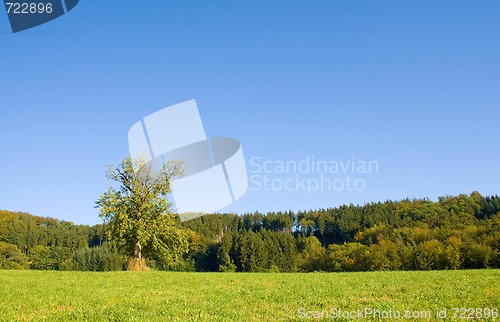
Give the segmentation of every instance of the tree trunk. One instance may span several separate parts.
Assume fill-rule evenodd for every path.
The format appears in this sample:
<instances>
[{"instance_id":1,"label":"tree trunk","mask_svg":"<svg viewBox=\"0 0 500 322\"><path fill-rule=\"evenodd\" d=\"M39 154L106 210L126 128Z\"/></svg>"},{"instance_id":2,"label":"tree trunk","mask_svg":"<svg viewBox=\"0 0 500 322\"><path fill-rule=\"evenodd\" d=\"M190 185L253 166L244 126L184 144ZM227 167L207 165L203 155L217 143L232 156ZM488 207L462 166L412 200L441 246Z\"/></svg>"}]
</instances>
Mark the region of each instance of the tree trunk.
<instances>
[{"instance_id":1,"label":"tree trunk","mask_svg":"<svg viewBox=\"0 0 500 322\"><path fill-rule=\"evenodd\" d=\"M140 261L142 259L142 255L141 252L142 248L139 241L136 241L134 248L134 256L137 261Z\"/></svg>"}]
</instances>

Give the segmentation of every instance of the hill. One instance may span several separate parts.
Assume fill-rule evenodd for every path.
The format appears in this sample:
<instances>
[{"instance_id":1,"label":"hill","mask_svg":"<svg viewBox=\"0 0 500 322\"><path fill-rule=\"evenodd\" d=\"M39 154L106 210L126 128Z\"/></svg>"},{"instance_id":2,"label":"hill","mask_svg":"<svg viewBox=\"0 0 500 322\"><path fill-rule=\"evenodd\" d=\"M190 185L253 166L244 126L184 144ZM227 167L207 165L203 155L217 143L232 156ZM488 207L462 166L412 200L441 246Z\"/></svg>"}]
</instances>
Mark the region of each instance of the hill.
<instances>
[{"instance_id":1,"label":"hill","mask_svg":"<svg viewBox=\"0 0 500 322\"><path fill-rule=\"evenodd\" d=\"M189 271L286 272L394 270L464 269L471 268L500 268L500 198L496 196L484 197L477 192L467 195L441 197L436 203L427 199L411 199L354 205L345 205L333 208L294 212L288 211L263 214L258 212L240 215L230 214L212 214L176 223L184 229L189 241L189 251L181 261L167 263L154 259L148 259L148 263L153 269ZM0 256L2 268L106 271L124 269L127 256L106 238L104 225L87 226L23 213L0 211Z\"/></svg>"}]
</instances>

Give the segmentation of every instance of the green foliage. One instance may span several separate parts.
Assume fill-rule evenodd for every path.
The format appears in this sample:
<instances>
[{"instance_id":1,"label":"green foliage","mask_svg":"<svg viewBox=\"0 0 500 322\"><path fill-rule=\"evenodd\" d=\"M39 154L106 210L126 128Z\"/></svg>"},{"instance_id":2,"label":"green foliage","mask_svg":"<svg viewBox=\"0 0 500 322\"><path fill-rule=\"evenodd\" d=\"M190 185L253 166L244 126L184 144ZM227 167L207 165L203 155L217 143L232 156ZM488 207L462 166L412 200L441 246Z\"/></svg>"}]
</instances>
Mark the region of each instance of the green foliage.
<instances>
[{"instance_id":1,"label":"green foliage","mask_svg":"<svg viewBox=\"0 0 500 322\"><path fill-rule=\"evenodd\" d=\"M328 270L333 271L361 271L368 270L368 266L365 260L369 253L369 247L365 245L358 243L346 243L342 245L331 244L328 249Z\"/></svg>"},{"instance_id":2,"label":"green foliage","mask_svg":"<svg viewBox=\"0 0 500 322\"><path fill-rule=\"evenodd\" d=\"M18 248L14 245L3 242L0 242L0 267L4 269L24 269L29 267L27 256L21 253Z\"/></svg>"},{"instance_id":3,"label":"green foliage","mask_svg":"<svg viewBox=\"0 0 500 322\"><path fill-rule=\"evenodd\" d=\"M299 268L303 271L322 271L327 270L326 262L326 251L323 247L318 239L314 235L303 239L303 249L300 255Z\"/></svg>"},{"instance_id":4,"label":"green foliage","mask_svg":"<svg viewBox=\"0 0 500 322\"><path fill-rule=\"evenodd\" d=\"M386 270L398 270L403 268L403 262L401 258L401 250L405 248L399 247L397 243L390 240L382 240L376 244L372 244L369 248L368 254L365 252L364 261L361 259L360 264L365 266L370 270L374 271L379 270L385 271Z\"/></svg>"},{"instance_id":5,"label":"green foliage","mask_svg":"<svg viewBox=\"0 0 500 322\"><path fill-rule=\"evenodd\" d=\"M462 247L462 253L464 258L464 262L463 264L464 268L485 268L489 266L489 262L492 254L492 249L487 245L481 244L477 242L471 241L467 241Z\"/></svg>"},{"instance_id":6,"label":"green foliage","mask_svg":"<svg viewBox=\"0 0 500 322\"><path fill-rule=\"evenodd\" d=\"M492 217L492 216L500 213L500 197L496 195L494 196L488 196L480 200L480 207L476 212L476 217L479 219L486 219Z\"/></svg>"},{"instance_id":7,"label":"green foliage","mask_svg":"<svg viewBox=\"0 0 500 322\"><path fill-rule=\"evenodd\" d=\"M171 191L170 183L172 179L180 176L181 170L179 163L171 162L164 166L161 171L155 172L141 159L133 159L129 157L124 159L116 168L108 167L107 178L120 184L120 190L111 187L99 199L96 204L100 211L100 216L105 220L108 238L124 248L127 254L141 260L141 255L167 265L179 260L188 250L187 236L176 224L174 215L170 212L171 206L166 199Z\"/></svg>"},{"instance_id":8,"label":"green foliage","mask_svg":"<svg viewBox=\"0 0 500 322\"><path fill-rule=\"evenodd\" d=\"M476 214L491 206L493 198L484 198L475 191L470 196L442 197L437 203L426 199L403 200L398 202L373 203L362 206L345 206L314 211L298 212L245 214L241 217L217 215L208 215L182 224L199 233L206 244L218 245L216 257L220 271L269 271L276 266L281 272L306 271L412 270L449 269L491 267L499 267L500 239L500 228L500 216L491 214L479 220ZM202 247L196 258L213 258L213 248ZM208 270L207 261L197 270ZM283 236L291 238L284 241Z\"/></svg>"},{"instance_id":9,"label":"green foliage","mask_svg":"<svg viewBox=\"0 0 500 322\"><path fill-rule=\"evenodd\" d=\"M0 241L11 246L8 251L9 263L2 268L25 268L51 270L121 270L134 251L133 235L140 235L147 266L157 270L191 271L258 272L416 270L448 270L470 268L500 268L500 214L497 210L498 196L484 197L474 191L471 195L441 197L437 202L421 199L369 203L362 206L346 205L334 208L295 212L248 213L241 216L233 214L212 214L182 222L167 209L164 215L154 216L152 209L156 207L145 207L147 216L139 218L135 212L113 213L119 218L113 224L110 217L106 224L93 226L77 225L49 218L34 217L28 214L0 211ZM133 205L136 197L125 188L114 195L126 197L121 205ZM117 231L123 229L122 237L133 238L129 240L114 237L110 242L106 234L111 228ZM129 173L132 179L136 173Z\"/></svg>"},{"instance_id":10,"label":"green foliage","mask_svg":"<svg viewBox=\"0 0 500 322\"><path fill-rule=\"evenodd\" d=\"M292 235L281 231L277 232L273 232L263 228L262 230L255 232L251 230L242 229L225 233L218 246L217 255L219 267L218 271L265 272L275 271L286 272L290 272L295 271L297 264L297 257L298 253L295 241Z\"/></svg>"},{"instance_id":11,"label":"green foliage","mask_svg":"<svg viewBox=\"0 0 500 322\"><path fill-rule=\"evenodd\" d=\"M0 210L0 241L16 245L21 252L28 254L32 248L38 245L47 246L61 247L69 249L71 252L87 245L90 232L90 227L83 225L75 225L69 222L61 221L51 218L38 217L25 213Z\"/></svg>"},{"instance_id":12,"label":"green foliage","mask_svg":"<svg viewBox=\"0 0 500 322\"><path fill-rule=\"evenodd\" d=\"M114 247L106 243L104 245L90 248L89 247L85 247L74 253L71 263L67 263L66 270L92 271L113 271L122 270L125 266L126 259L124 255L120 254L115 247Z\"/></svg>"},{"instance_id":13,"label":"green foliage","mask_svg":"<svg viewBox=\"0 0 500 322\"><path fill-rule=\"evenodd\" d=\"M58 246L48 246L38 245L30 249L29 256L31 263L30 269L52 270L58 270L62 269L63 263L67 264L68 259L72 256L73 252L69 248Z\"/></svg>"}]
</instances>

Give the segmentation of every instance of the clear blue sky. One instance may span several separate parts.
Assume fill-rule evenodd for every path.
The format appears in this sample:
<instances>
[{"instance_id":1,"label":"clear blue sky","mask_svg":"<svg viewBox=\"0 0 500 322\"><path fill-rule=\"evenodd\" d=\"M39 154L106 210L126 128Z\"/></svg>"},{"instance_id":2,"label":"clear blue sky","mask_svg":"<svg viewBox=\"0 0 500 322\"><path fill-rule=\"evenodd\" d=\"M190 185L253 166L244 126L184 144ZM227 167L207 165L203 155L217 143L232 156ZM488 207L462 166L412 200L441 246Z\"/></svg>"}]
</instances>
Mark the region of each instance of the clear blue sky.
<instances>
[{"instance_id":1,"label":"clear blue sky","mask_svg":"<svg viewBox=\"0 0 500 322\"><path fill-rule=\"evenodd\" d=\"M88 224L101 223L93 203L110 184L104 177L105 165L116 163L128 153L127 134L129 127L143 117L164 107L190 99L196 98L208 136L233 136L241 141L247 162L253 157L274 161L285 160L300 161L311 155L318 160L378 160L379 173L359 176L367 183L363 191L324 191L308 194L303 191L248 191L244 197L223 211L236 212L327 208L345 203L360 203L410 197L431 197L479 191L484 195L498 194L500 178L500 1L488 1L107 1L81 0L75 9L58 19L28 31L11 34L6 13L0 11L0 208ZM276 179L294 176L272 174Z\"/></svg>"}]
</instances>

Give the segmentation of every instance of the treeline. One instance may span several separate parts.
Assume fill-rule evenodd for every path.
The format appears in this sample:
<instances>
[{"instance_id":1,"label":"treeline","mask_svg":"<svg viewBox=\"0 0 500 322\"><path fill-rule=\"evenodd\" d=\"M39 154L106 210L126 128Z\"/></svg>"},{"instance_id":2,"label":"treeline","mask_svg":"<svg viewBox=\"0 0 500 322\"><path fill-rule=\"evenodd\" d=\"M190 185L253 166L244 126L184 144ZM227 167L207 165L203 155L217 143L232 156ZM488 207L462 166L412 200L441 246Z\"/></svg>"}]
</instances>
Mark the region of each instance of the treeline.
<instances>
[{"instance_id":1,"label":"treeline","mask_svg":"<svg viewBox=\"0 0 500 322\"><path fill-rule=\"evenodd\" d=\"M177 224L184 229L189 241L189 251L181 260L174 263L166 263L150 258L147 265L157 269L193 271L284 272L397 270L461 269L470 268L500 268L500 196L484 197L476 191L470 195L441 197L436 203L426 199L419 199L370 203L362 206L346 205L334 208L294 212L251 213L242 215L226 214L207 215ZM127 257L110 242L106 240L104 225L86 226L47 218L35 217L28 214L0 211L0 260L2 268L16 268L105 271L125 269Z\"/></svg>"},{"instance_id":2,"label":"treeline","mask_svg":"<svg viewBox=\"0 0 500 322\"><path fill-rule=\"evenodd\" d=\"M38 217L25 213L0 210L0 267L6 269L22 269L63 270L79 269L88 270L104 270L102 269L94 269L97 261L108 261L107 249L111 247L106 244L105 230L103 225L90 226L86 225L75 225L70 222L57 220L52 218ZM111 270L118 269L115 264ZM106 267L104 264L99 266Z\"/></svg>"}]
</instances>

